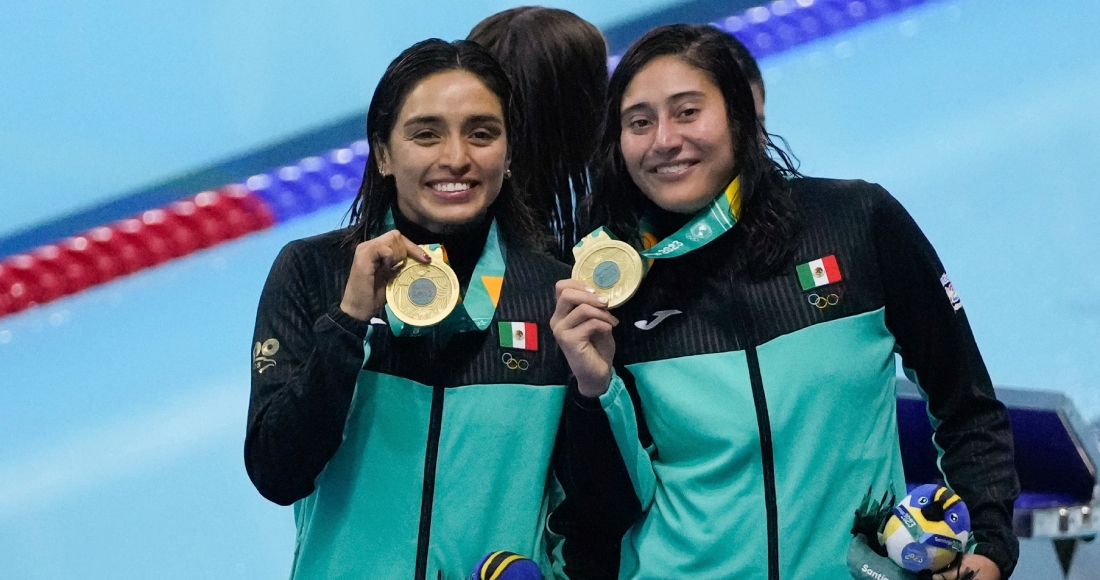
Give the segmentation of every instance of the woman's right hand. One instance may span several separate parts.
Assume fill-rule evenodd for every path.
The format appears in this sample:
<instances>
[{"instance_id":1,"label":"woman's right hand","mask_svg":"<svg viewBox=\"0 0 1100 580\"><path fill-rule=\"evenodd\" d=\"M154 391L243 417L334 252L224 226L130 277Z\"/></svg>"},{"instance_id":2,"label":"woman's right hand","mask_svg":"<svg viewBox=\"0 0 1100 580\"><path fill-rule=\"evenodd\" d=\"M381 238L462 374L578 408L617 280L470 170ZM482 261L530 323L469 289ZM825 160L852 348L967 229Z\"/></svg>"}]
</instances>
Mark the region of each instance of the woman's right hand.
<instances>
[{"instance_id":1,"label":"woman's right hand","mask_svg":"<svg viewBox=\"0 0 1100 580\"><path fill-rule=\"evenodd\" d=\"M620 321L607 310L607 297L599 297L582 282L574 279L564 279L556 284L557 305L550 322L553 333L577 380L580 393L589 398L598 397L607 391L610 382L615 346L612 330Z\"/></svg>"},{"instance_id":2,"label":"woman's right hand","mask_svg":"<svg viewBox=\"0 0 1100 580\"><path fill-rule=\"evenodd\" d=\"M395 229L380 236L358 244L340 305L341 310L352 317L362 321L367 321L379 312L386 300L386 287L402 266L408 257L425 264L430 262L431 258L424 250L402 235Z\"/></svg>"}]
</instances>

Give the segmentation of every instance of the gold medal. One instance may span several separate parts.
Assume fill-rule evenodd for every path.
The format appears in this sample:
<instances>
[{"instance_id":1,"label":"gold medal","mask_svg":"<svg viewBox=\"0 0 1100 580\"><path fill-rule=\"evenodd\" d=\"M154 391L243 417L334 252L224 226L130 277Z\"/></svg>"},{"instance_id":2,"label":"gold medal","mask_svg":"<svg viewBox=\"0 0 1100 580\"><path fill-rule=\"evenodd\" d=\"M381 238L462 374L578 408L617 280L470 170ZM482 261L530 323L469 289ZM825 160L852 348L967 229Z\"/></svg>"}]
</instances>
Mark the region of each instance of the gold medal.
<instances>
[{"instance_id":1,"label":"gold medal","mask_svg":"<svg viewBox=\"0 0 1100 580\"><path fill-rule=\"evenodd\" d=\"M444 320L453 310L458 302L460 288L458 280L452 268L446 263L444 251L440 245L433 250L426 246L421 246L433 258L429 264L424 264L408 258L404 266L387 286L386 299L392 313L405 324L416 326L432 326Z\"/></svg>"},{"instance_id":2,"label":"gold medal","mask_svg":"<svg viewBox=\"0 0 1100 580\"><path fill-rule=\"evenodd\" d=\"M602 228L585 237L574 250L575 264L572 271L572 278L585 282L599 296L607 296L609 308L617 307L631 298L637 290L644 274L644 267L640 256L636 250L627 243L614 239Z\"/></svg>"}]
</instances>

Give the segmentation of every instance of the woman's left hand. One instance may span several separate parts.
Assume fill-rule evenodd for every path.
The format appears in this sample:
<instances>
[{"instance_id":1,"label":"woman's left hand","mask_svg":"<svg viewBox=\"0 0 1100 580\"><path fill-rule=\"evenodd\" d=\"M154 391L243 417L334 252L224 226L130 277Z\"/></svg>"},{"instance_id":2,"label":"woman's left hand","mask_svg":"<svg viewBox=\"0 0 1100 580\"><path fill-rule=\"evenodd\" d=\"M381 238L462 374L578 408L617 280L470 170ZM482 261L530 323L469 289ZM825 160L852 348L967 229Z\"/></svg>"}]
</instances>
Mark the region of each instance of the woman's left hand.
<instances>
[{"instance_id":1,"label":"woman's left hand","mask_svg":"<svg viewBox=\"0 0 1100 580\"><path fill-rule=\"evenodd\" d=\"M968 570L972 570L976 572L973 580L1000 580L1001 576L998 566L991 560L983 556L976 554L964 554L960 560L959 565L934 575L932 580L958 580L963 572Z\"/></svg>"}]
</instances>

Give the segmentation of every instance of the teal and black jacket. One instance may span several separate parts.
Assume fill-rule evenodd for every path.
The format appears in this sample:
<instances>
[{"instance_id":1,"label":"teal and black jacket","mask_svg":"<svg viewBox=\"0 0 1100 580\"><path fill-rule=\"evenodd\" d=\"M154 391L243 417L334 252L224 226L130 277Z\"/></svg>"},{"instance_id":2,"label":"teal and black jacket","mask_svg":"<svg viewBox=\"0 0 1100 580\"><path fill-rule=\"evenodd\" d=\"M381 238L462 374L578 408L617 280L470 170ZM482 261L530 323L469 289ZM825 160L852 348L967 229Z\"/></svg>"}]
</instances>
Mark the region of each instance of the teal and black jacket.
<instances>
[{"instance_id":1,"label":"teal and black jacket","mask_svg":"<svg viewBox=\"0 0 1100 580\"><path fill-rule=\"evenodd\" d=\"M996 398L964 311L931 245L901 205L881 187L863 182L799 178L790 182L801 225L792 262L777 276L757 281L733 275L729 260L738 245L738 228L685 257L657 261L636 296L616 312L616 373L606 394L589 400L571 388L564 416L560 476L568 498L605 525L605 532L621 538L620 579L850 580L845 558L855 511L869 489L880 495L891 488L901 499L906 489L897 431L895 352L925 395L945 480L969 505L977 551L997 563L1006 579L1015 565L1019 548L1012 532L1012 506L1018 490L1007 411ZM834 255L841 279L809 289L801 283L797 266Z\"/></svg>"},{"instance_id":2,"label":"teal and black jacket","mask_svg":"<svg viewBox=\"0 0 1100 580\"><path fill-rule=\"evenodd\" d=\"M568 268L546 256L518 248L507 248L505 275L495 320L537 323L539 350L502 349L495 322L485 331L460 333L447 340L431 335L415 338L395 337L383 321L361 322L338 309L355 250L341 245L344 230L289 243L276 260L260 300L257 319L245 459L248 472L258 491L276 504L293 505L298 534L291 578L298 580L353 578L463 580L481 557L497 549L524 554L539 563L548 579L561 572L545 522L561 493L551 472L551 459L566 391L568 368L549 331L556 281L568 276ZM416 243L443 242L464 288L485 241L488 227L441 241L397 216L399 229Z\"/></svg>"}]
</instances>

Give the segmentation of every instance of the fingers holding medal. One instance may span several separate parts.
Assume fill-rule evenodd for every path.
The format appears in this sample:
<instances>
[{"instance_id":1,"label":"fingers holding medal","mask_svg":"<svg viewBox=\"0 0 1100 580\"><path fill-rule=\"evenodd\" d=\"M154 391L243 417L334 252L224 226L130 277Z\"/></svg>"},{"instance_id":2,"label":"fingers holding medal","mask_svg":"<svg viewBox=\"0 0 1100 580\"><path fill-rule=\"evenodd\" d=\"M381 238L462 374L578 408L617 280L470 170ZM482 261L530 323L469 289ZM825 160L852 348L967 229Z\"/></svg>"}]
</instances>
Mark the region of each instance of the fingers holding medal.
<instances>
[{"instance_id":1,"label":"fingers holding medal","mask_svg":"<svg viewBox=\"0 0 1100 580\"><path fill-rule=\"evenodd\" d=\"M394 277L395 271L406 266L411 262L427 262L431 260L425 250L418 246L395 230L357 244L348 278L341 301L340 308L349 315L357 319L364 321L377 314L386 301L385 290Z\"/></svg>"}]
</instances>

